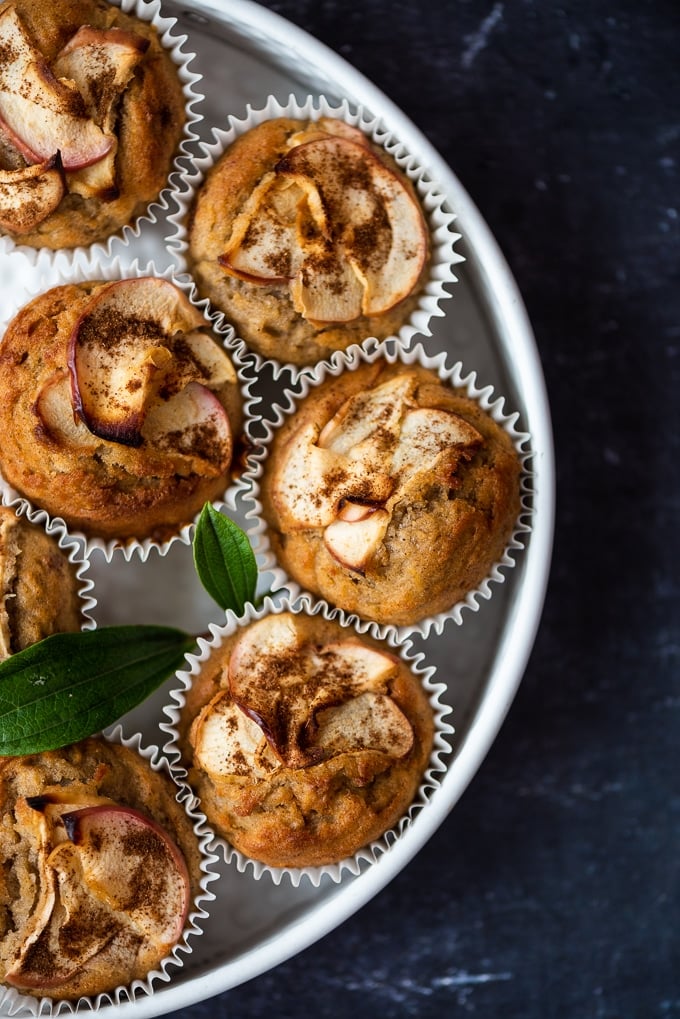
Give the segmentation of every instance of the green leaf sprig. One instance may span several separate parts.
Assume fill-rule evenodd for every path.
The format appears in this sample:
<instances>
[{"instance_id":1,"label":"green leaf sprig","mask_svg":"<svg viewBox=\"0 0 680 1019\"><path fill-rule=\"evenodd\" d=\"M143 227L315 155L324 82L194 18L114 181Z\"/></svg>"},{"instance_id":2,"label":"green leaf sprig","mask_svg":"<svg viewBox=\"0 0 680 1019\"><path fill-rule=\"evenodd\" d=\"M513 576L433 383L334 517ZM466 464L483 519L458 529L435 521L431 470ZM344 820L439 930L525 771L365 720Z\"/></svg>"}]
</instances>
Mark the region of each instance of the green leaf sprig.
<instances>
[{"instance_id":1,"label":"green leaf sprig","mask_svg":"<svg viewBox=\"0 0 680 1019\"><path fill-rule=\"evenodd\" d=\"M176 628L153 625L124 625L49 636L0 663L0 756L16 756L56 749L100 731L140 704L183 665L185 654L195 646L196 638ZM233 522L206 503L197 524L193 545L194 562L200 581L221 608L241 615L249 602L254 603L258 572L255 557L246 534Z\"/></svg>"},{"instance_id":2,"label":"green leaf sprig","mask_svg":"<svg viewBox=\"0 0 680 1019\"><path fill-rule=\"evenodd\" d=\"M199 518L193 544L194 563L198 576L206 590L223 610L232 609L237 615L241 615L247 603L254 602L258 573L257 563L247 536L233 521L216 510L212 504L206 502Z\"/></svg>"}]
</instances>

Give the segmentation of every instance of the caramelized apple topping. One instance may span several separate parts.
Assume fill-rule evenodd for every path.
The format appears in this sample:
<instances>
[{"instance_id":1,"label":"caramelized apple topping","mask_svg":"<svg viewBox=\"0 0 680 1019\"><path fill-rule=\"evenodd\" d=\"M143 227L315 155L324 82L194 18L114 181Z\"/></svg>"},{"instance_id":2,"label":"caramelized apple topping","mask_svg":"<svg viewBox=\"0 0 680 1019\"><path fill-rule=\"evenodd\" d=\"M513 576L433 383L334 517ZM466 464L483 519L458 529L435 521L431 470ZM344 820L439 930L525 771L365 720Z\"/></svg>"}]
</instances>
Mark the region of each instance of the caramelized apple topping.
<instances>
[{"instance_id":1,"label":"caramelized apple topping","mask_svg":"<svg viewBox=\"0 0 680 1019\"><path fill-rule=\"evenodd\" d=\"M348 322L362 316L381 315L407 297L416 286L427 256L427 231L418 201L399 176L381 161L358 129L323 117L318 123L291 136L289 150L257 186L233 226L232 234L219 261L228 274L256 284L288 284L296 311L311 323Z\"/></svg>"},{"instance_id":2,"label":"caramelized apple topping","mask_svg":"<svg viewBox=\"0 0 680 1019\"><path fill-rule=\"evenodd\" d=\"M389 695L390 682L398 670L398 662L392 655L351 639L315 646L306 642L293 613L281 613L264 617L244 630L232 652L228 667L228 685L207 704L194 723L191 734L197 764L217 780L234 780L240 777L265 778L279 767L304 768L341 754L371 750L397 759L408 753L414 740L411 725Z\"/></svg>"},{"instance_id":3,"label":"caramelized apple topping","mask_svg":"<svg viewBox=\"0 0 680 1019\"><path fill-rule=\"evenodd\" d=\"M459 466L473 456L483 439L474 427L451 411L417 406L417 377L408 371L346 400L323 428L307 423L291 436L280 457L271 482L272 499L286 529L322 528L327 551L342 565L356 572L362 572L383 542L395 505L425 477L434 476L450 484Z\"/></svg>"}]
</instances>

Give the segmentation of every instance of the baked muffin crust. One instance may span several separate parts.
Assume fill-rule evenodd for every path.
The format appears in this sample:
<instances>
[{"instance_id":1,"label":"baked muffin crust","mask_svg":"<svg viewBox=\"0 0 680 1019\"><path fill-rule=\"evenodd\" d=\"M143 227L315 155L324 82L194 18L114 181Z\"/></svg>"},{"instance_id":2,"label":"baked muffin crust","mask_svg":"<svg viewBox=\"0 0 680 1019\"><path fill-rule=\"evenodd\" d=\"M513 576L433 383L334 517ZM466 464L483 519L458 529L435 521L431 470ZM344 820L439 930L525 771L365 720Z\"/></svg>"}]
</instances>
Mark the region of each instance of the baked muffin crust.
<instances>
[{"instance_id":1,"label":"baked muffin crust","mask_svg":"<svg viewBox=\"0 0 680 1019\"><path fill-rule=\"evenodd\" d=\"M12 320L0 344L0 426L4 434L0 450L0 468L4 476L23 496L87 535L124 540L149 537L160 542L173 535L199 511L205 501L219 497L228 485L232 460L225 462L221 446L213 451L208 432L195 457L178 454L183 433L170 431L165 445L124 435L112 440L90 432L81 421L73 400L73 381L70 366L73 333L89 308L116 284L97 280L58 286L33 299ZM234 380L218 384L213 395L226 417L232 438L231 457L243 423L242 398L236 374L230 365ZM158 328L140 314L129 323L129 329L145 343L145 328L157 362L173 339L177 350L177 337L158 336ZM99 368L95 359L89 391L106 413L117 406L104 382L98 387L97 379L115 377L105 359ZM94 319L102 328L88 331L106 340L100 353L103 359L116 339L104 330L126 334L117 312ZM200 315L201 327L191 330L217 352L222 351ZM65 406L52 411L53 385ZM125 398L142 390L133 376ZM142 371L133 364L132 375Z\"/></svg>"},{"instance_id":2,"label":"baked muffin crust","mask_svg":"<svg viewBox=\"0 0 680 1019\"><path fill-rule=\"evenodd\" d=\"M37 526L18 516L9 507L0 507L0 661L54 633L79 631L82 621L82 616L76 571L54 538Z\"/></svg>"},{"instance_id":3,"label":"baked muffin crust","mask_svg":"<svg viewBox=\"0 0 680 1019\"><path fill-rule=\"evenodd\" d=\"M520 461L508 434L477 403L420 365L406 366L377 361L327 379L305 396L274 434L263 468L259 492L272 550L283 569L305 589L352 613L383 623L410 625L448 609L478 585L503 553L520 510ZM359 556L336 546L337 523L355 529L357 522L373 530ZM411 445L400 445L408 421L419 421L423 435L411 434ZM445 437L449 420L454 433L433 450L427 446L440 427Z\"/></svg>"},{"instance_id":4,"label":"baked muffin crust","mask_svg":"<svg viewBox=\"0 0 680 1019\"><path fill-rule=\"evenodd\" d=\"M239 221L248 214L254 196L290 157L290 151L300 152L308 141L318 142L319 131L331 129L351 151L351 171L335 156L338 167L329 177L346 174L343 192L356 185L349 177L367 177L367 170L353 167L356 150L363 149L369 162L377 158L412 199L414 212L420 205L412 184L386 152L362 136L358 146L353 139L361 132L326 117L319 123L282 117L263 122L235 140L206 175L197 192L188 217L188 260L200 293L222 312L249 346L263 356L298 365L311 364L370 336L382 338L395 334L414 310L428 271L428 241L422 213L417 213L420 224L397 260L398 264L413 257L412 247L423 245L422 270L408 293L381 314L360 314L345 321L316 321L302 315L288 279L254 281L247 271L241 279L225 270L224 258L231 237L239 234ZM321 190L321 204L336 221L327 223L327 236L335 242L341 230L345 230L357 260L378 248L381 236L376 219L354 230L339 221L338 202ZM304 220L299 230L318 240L315 227L301 201L297 215ZM344 288L347 281L329 280L320 289L329 291ZM313 258L302 273L314 276ZM375 187L368 185L364 194L373 200ZM282 277L294 271L286 265L278 270ZM254 241L260 231L259 225L252 232ZM378 202L377 217L385 214ZM279 253L277 262L289 260Z\"/></svg>"},{"instance_id":5,"label":"baked muffin crust","mask_svg":"<svg viewBox=\"0 0 680 1019\"><path fill-rule=\"evenodd\" d=\"M433 712L419 679L385 644L366 634L360 635L332 620L287 612L259 619L226 638L193 679L178 726L180 748L189 769L189 779L201 799L201 807L216 831L243 853L272 867L303 867L337 863L393 827L412 803L430 756L434 732ZM250 726L234 745L234 727Z\"/></svg>"},{"instance_id":6,"label":"baked muffin crust","mask_svg":"<svg viewBox=\"0 0 680 1019\"><path fill-rule=\"evenodd\" d=\"M112 29L131 34L144 50L123 90L113 100L113 125L103 125L114 140L115 178L99 193L77 193L80 171L66 172L66 192L54 211L32 228L14 231L6 221L4 231L19 244L54 249L71 248L103 240L140 216L166 185L181 139L186 118L184 97L176 66L161 44L154 26L102 0L42 0L38 5L32 0L8 0L0 5L0 15L10 7L15 10L35 46L49 66L56 65L61 52L84 25L104 33ZM12 170L26 164L10 137L0 129L0 170ZM99 97L106 82L105 76L97 87Z\"/></svg>"},{"instance_id":7,"label":"baked muffin crust","mask_svg":"<svg viewBox=\"0 0 680 1019\"><path fill-rule=\"evenodd\" d=\"M70 999L97 994L146 977L171 950L156 930L158 919L163 917L163 896L171 893L174 885L167 875L177 866L188 880L187 892L192 902L200 889L200 849L191 822L175 798L176 789L164 773L154 772L141 754L98 738L91 738L69 747L26 757L0 758L0 845L3 863L0 879L0 979L34 995ZM104 870L87 873L87 856L82 856L84 870L57 867L61 876L52 894L50 870L59 856L79 843L77 821L98 814L114 826L131 811L135 827L121 846L122 853L131 853L143 863L135 881L136 891L123 897L103 891L111 858L104 858ZM41 929L44 908L52 919ZM165 835L157 839L157 825ZM105 839L106 828L98 829Z\"/></svg>"}]
</instances>

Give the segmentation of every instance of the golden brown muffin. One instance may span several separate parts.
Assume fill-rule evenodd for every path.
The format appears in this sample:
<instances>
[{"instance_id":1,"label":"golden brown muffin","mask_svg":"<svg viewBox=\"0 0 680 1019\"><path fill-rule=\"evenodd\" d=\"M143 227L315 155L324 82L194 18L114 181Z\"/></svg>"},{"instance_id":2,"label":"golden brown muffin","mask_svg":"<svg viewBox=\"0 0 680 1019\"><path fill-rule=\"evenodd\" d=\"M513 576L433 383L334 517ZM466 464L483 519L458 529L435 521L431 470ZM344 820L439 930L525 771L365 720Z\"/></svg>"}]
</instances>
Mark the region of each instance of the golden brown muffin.
<instances>
[{"instance_id":1,"label":"golden brown muffin","mask_svg":"<svg viewBox=\"0 0 680 1019\"><path fill-rule=\"evenodd\" d=\"M352 613L383 623L408 626L450 608L481 582L503 553L518 516L520 463L509 436L477 403L421 366L390 365L380 360L324 381L299 402L293 414L277 429L264 464L260 495L272 549L283 569L305 589Z\"/></svg>"},{"instance_id":2,"label":"golden brown muffin","mask_svg":"<svg viewBox=\"0 0 680 1019\"><path fill-rule=\"evenodd\" d=\"M143 214L165 186L181 141L185 120L185 101L177 69L152 25L101 0L11 0L0 4L0 204L0 229L22 245L54 249L71 248L103 240Z\"/></svg>"},{"instance_id":3,"label":"golden brown muffin","mask_svg":"<svg viewBox=\"0 0 680 1019\"><path fill-rule=\"evenodd\" d=\"M384 643L323 618L286 612L265 616L233 633L205 662L187 694L179 725L179 742L203 810L215 829L241 852L272 867L306 867L337 863L392 828L406 812L415 797L431 752L434 726L431 706L418 678Z\"/></svg>"},{"instance_id":4,"label":"golden brown muffin","mask_svg":"<svg viewBox=\"0 0 680 1019\"><path fill-rule=\"evenodd\" d=\"M361 131L327 116L316 122L279 117L262 123L235 140L209 170L196 195L188 220L188 260L200 293L222 311L248 345L262 356L306 366L371 336L382 338L396 334L415 308L427 274L430 239L415 188L386 151L373 144Z\"/></svg>"},{"instance_id":5,"label":"golden brown muffin","mask_svg":"<svg viewBox=\"0 0 680 1019\"><path fill-rule=\"evenodd\" d=\"M0 661L54 633L78 631L81 627L82 617L76 570L53 537L6 507L0 507Z\"/></svg>"},{"instance_id":6,"label":"golden brown muffin","mask_svg":"<svg viewBox=\"0 0 680 1019\"><path fill-rule=\"evenodd\" d=\"M226 489L243 420L240 385L232 362L213 336L204 317L171 282L154 276L112 281L92 281L62 285L37 296L13 318L0 344L0 426L4 438L0 446L0 470L21 495L91 537L165 540L193 518L205 501L219 497Z\"/></svg>"},{"instance_id":7,"label":"golden brown muffin","mask_svg":"<svg viewBox=\"0 0 680 1019\"><path fill-rule=\"evenodd\" d=\"M182 935L193 900L200 890L201 852L191 821L175 799L176 787L165 774L154 771L136 751L92 737L68 748L24 757L0 758L0 843L3 863L0 881L0 981L25 993L61 999L97 994L145 977L167 956Z\"/></svg>"}]
</instances>

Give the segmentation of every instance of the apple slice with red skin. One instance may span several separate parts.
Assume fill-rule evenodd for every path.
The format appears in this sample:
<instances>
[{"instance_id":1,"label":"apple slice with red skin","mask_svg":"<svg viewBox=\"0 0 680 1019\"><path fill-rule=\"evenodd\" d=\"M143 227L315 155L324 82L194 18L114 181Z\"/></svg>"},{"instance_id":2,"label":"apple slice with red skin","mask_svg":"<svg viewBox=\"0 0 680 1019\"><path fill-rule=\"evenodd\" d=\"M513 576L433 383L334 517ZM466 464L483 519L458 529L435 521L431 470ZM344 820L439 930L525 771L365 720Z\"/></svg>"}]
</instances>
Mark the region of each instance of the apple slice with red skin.
<instances>
[{"instance_id":1,"label":"apple slice with red skin","mask_svg":"<svg viewBox=\"0 0 680 1019\"><path fill-rule=\"evenodd\" d=\"M40 391L33 406L33 410L39 422L39 429L57 444L87 454L95 451L100 441L74 412L72 400L70 375L67 369L60 369L49 378Z\"/></svg>"},{"instance_id":2,"label":"apple slice with red skin","mask_svg":"<svg viewBox=\"0 0 680 1019\"><path fill-rule=\"evenodd\" d=\"M10 57L0 64L0 127L6 131L12 143L30 163L41 163L60 152L64 170L73 170L93 164L104 157L112 146L112 141L87 114L82 97L75 86L71 87L56 77L33 44L14 8L9 6L0 13L0 48Z\"/></svg>"},{"instance_id":3,"label":"apple slice with red skin","mask_svg":"<svg viewBox=\"0 0 680 1019\"><path fill-rule=\"evenodd\" d=\"M83 98L88 114L112 141L111 148L103 158L91 166L73 172L69 178L69 190L85 197L97 197L103 200L114 200L119 193L116 183L116 155L118 144L114 132L119 100L148 48L149 40L135 33L118 28L100 29L87 25L81 27L60 52L52 66L55 76L74 81Z\"/></svg>"},{"instance_id":4,"label":"apple slice with red skin","mask_svg":"<svg viewBox=\"0 0 680 1019\"><path fill-rule=\"evenodd\" d=\"M178 940L186 922L191 896L191 884L185 858L168 833L149 817L139 811L98 798L77 806L50 795L33 797L17 802L17 818L23 829L33 830L40 879L36 904L22 947L4 979L18 988L57 988L76 974L93 957L105 951L108 961L130 952L128 932L150 944L155 955L164 955ZM62 931L66 924L70 930L87 932L87 938L78 942L77 951L63 951ZM110 947L120 932L124 935L118 947Z\"/></svg>"},{"instance_id":5,"label":"apple slice with red skin","mask_svg":"<svg viewBox=\"0 0 680 1019\"><path fill-rule=\"evenodd\" d=\"M221 690L203 708L192 725L191 738L194 749L194 761L196 766L207 772L214 780L263 779L271 775L280 765L279 761L273 756L260 726L239 708L230 697L229 691Z\"/></svg>"},{"instance_id":6,"label":"apple slice with red skin","mask_svg":"<svg viewBox=\"0 0 680 1019\"><path fill-rule=\"evenodd\" d=\"M58 153L40 163L10 170L0 170L0 226L20 236L31 231L48 217L59 205L66 192L66 185L60 155Z\"/></svg>"},{"instance_id":7,"label":"apple slice with red skin","mask_svg":"<svg viewBox=\"0 0 680 1019\"><path fill-rule=\"evenodd\" d=\"M229 273L249 282L278 285L289 281L294 308L308 321L319 324L351 321L362 315L380 315L402 301L416 286L427 256L427 231L419 203L398 176L371 151L362 133L348 125L341 132L335 124L332 135L321 128L300 133L301 143L293 146L256 188L236 222L225 252L217 259Z\"/></svg>"},{"instance_id":8,"label":"apple slice with red skin","mask_svg":"<svg viewBox=\"0 0 680 1019\"><path fill-rule=\"evenodd\" d=\"M337 519L325 528L323 538L326 548L339 564L355 572L362 573L365 567L382 543L391 519L391 513L382 507L360 507L356 504L348 503L339 513ZM363 511L359 516L359 508Z\"/></svg>"},{"instance_id":9,"label":"apple slice with red skin","mask_svg":"<svg viewBox=\"0 0 680 1019\"><path fill-rule=\"evenodd\" d=\"M79 809L61 816L68 838L77 847L84 881L92 895L113 910L123 912L133 927L146 938L169 949L180 937L185 925L191 900L191 881L184 856L172 838L156 821L135 809L118 805L100 805Z\"/></svg>"},{"instance_id":10,"label":"apple slice with red skin","mask_svg":"<svg viewBox=\"0 0 680 1019\"><path fill-rule=\"evenodd\" d=\"M92 432L101 438L135 446L143 441L141 428L150 403L173 368L172 343L177 334L184 334L205 325L203 317L182 292L165 279L153 277L118 280L100 288L86 306L75 325L69 341L67 361L71 376L73 408Z\"/></svg>"},{"instance_id":11,"label":"apple slice with red skin","mask_svg":"<svg viewBox=\"0 0 680 1019\"><path fill-rule=\"evenodd\" d=\"M316 730L315 714L321 709L339 704L368 690L383 692L389 677L394 674L396 663L392 656L364 645L338 641L318 649L306 643L298 630L293 616L285 613L265 616L243 632L233 649L228 668L229 689L234 702L260 727L276 756L289 768L305 767L318 762L322 755L311 741Z\"/></svg>"},{"instance_id":12,"label":"apple slice with red skin","mask_svg":"<svg viewBox=\"0 0 680 1019\"><path fill-rule=\"evenodd\" d=\"M143 441L156 451L164 453L173 460L175 471L182 475L196 473L206 477L217 477L227 469L232 459L233 447L232 431L227 413L223 405L210 389L196 382L191 382L168 399L150 405L141 429Z\"/></svg>"},{"instance_id":13,"label":"apple slice with red skin","mask_svg":"<svg viewBox=\"0 0 680 1019\"><path fill-rule=\"evenodd\" d=\"M119 95L131 79L137 66L143 58L150 44L148 39L133 32L119 28L101 29L87 25L81 26L59 53L51 67L57 77L73 80L83 98L89 115L106 131L111 131L115 118L115 104Z\"/></svg>"}]
</instances>

